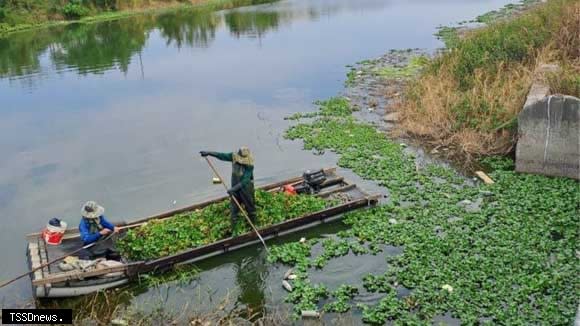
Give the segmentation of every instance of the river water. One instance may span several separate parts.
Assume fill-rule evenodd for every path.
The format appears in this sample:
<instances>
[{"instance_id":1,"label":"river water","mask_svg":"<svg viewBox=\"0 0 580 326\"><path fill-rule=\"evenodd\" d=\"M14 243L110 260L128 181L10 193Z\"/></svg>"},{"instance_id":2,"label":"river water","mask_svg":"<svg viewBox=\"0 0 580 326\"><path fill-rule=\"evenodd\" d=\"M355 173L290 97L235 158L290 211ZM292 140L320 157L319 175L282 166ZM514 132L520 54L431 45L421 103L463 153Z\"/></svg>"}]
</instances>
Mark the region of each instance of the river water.
<instances>
[{"instance_id":1,"label":"river water","mask_svg":"<svg viewBox=\"0 0 580 326\"><path fill-rule=\"evenodd\" d=\"M104 205L111 221L125 221L186 205L222 193L220 187L211 184L211 172L197 153L201 149L231 151L245 144L255 152L257 184L297 174L304 169L335 165L337 159L332 155L317 156L301 149L301 143L283 140L282 133L289 123L282 118L295 112L314 110L313 101L333 96L342 90L348 64L379 56L391 49L418 48L433 50L443 45L433 35L437 26L464 20L504 5L509 0L350 0L284 0L279 2L216 12L202 10L142 16L94 24L77 24L16 34L0 40L0 236L0 278L5 279L25 271L24 234L40 230L50 217L61 217L73 226L79 222L79 208L86 200L95 200ZM285 297L279 281L285 268L266 264L259 248L253 247L199 264L204 271L198 280L186 286L167 286L168 300L177 305L187 301L198 307L210 307L229 293L230 301L253 306L276 306ZM348 256L312 278L333 285L344 283L385 267L384 259ZM0 291L5 306L29 300L31 295L29 282L25 279ZM138 288L123 304L136 306L159 295L159 289ZM331 234L336 227L328 226L311 232ZM229 165L219 164L223 175L229 175ZM69 306L78 301L70 300L61 304Z\"/></svg>"}]
</instances>

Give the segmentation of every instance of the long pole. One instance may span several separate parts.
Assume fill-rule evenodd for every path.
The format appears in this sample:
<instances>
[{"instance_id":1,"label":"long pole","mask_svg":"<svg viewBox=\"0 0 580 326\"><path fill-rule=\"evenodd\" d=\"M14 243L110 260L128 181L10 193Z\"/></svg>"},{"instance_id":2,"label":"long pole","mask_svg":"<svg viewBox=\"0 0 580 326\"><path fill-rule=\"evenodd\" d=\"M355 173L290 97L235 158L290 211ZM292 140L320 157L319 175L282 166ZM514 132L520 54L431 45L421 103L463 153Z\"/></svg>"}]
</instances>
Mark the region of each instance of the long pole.
<instances>
[{"instance_id":1,"label":"long pole","mask_svg":"<svg viewBox=\"0 0 580 326\"><path fill-rule=\"evenodd\" d=\"M269 250L268 249L264 240L260 234L257 229L251 221L247 213L242 207L236 197L232 195L230 195L231 198L238 207L246 219L249 224L252 228L262 243L267 252ZM205 157L206 160L208 164L213 171L215 175L219 178L220 182L224 187L227 192L228 188L225 183L223 179L215 167L211 162L208 157Z\"/></svg>"},{"instance_id":2,"label":"long pole","mask_svg":"<svg viewBox=\"0 0 580 326\"><path fill-rule=\"evenodd\" d=\"M17 277L10 280L6 281L1 284L0 283L0 288L4 287L20 279L33 273L38 270L46 267L67 257L75 254L81 251L82 250L87 249L95 245L98 242L93 242L93 243L86 245L67 254L59 257L53 260L43 264L25 273L20 275ZM111 233L108 237L101 241L106 241L115 233Z\"/></svg>"}]
</instances>

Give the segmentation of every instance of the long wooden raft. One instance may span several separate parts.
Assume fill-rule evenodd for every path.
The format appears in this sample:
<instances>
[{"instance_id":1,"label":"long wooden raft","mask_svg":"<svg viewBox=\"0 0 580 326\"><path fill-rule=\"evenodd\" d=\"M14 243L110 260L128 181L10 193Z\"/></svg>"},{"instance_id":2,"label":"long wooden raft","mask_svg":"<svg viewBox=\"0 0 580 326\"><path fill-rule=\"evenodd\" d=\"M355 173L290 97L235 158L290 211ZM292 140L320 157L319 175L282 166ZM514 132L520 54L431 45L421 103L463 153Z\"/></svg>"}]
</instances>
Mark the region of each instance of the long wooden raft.
<instances>
[{"instance_id":1,"label":"long wooden raft","mask_svg":"<svg viewBox=\"0 0 580 326\"><path fill-rule=\"evenodd\" d=\"M118 286L123 280L127 281L138 274L167 269L176 264L193 262L234 250L257 243L258 239L254 232L249 232L236 237L223 239L210 244L186 250L176 254L147 261L128 262L120 266L95 270L62 272L55 267L41 269L31 275L32 286L37 297L68 296L66 288L70 289L71 296L84 294L109 287ZM332 207L260 229L260 233L265 240L310 227L339 218L342 213L359 208L377 204L378 196L369 195L354 184L337 175L336 169L324 169L328 177L317 196L324 198L335 196L339 193L343 194L343 202ZM47 246L39 233L27 234L28 246L27 252L29 264L31 268L37 267L51 259L51 250L57 250L52 246ZM166 219L178 214L204 208L209 205L229 199L225 196L145 218L137 219L129 225L123 227L128 229L136 228L149 221ZM302 177L297 177L266 185L258 188L268 191L279 191L282 186L289 184L298 184L303 181ZM61 246L80 247L79 232L74 229L68 229ZM121 278L117 275L111 278L111 282L107 283L107 274L123 274Z\"/></svg>"}]
</instances>

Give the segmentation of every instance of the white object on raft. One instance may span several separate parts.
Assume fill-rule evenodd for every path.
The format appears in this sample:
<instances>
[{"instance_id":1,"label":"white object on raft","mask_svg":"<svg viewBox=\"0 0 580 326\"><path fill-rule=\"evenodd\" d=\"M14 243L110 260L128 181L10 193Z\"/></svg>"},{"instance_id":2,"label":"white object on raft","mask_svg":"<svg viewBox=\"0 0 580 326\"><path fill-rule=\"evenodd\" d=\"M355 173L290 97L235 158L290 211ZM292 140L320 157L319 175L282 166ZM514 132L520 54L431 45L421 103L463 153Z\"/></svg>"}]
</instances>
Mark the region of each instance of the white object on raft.
<instances>
[{"instance_id":1,"label":"white object on raft","mask_svg":"<svg viewBox=\"0 0 580 326\"><path fill-rule=\"evenodd\" d=\"M286 278L289 280L293 280L297 279L297 275L293 274L290 275Z\"/></svg>"},{"instance_id":2,"label":"white object on raft","mask_svg":"<svg viewBox=\"0 0 580 326\"><path fill-rule=\"evenodd\" d=\"M217 184L221 183L220 179L216 177L213 177L212 180L213 184Z\"/></svg>"},{"instance_id":3,"label":"white object on raft","mask_svg":"<svg viewBox=\"0 0 580 326\"><path fill-rule=\"evenodd\" d=\"M312 318L320 318L320 314L318 311L310 310L305 310L301 311L301 317Z\"/></svg>"},{"instance_id":4,"label":"white object on raft","mask_svg":"<svg viewBox=\"0 0 580 326\"><path fill-rule=\"evenodd\" d=\"M282 282L283 287L289 292L292 292L292 287L290 283L288 281L284 280Z\"/></svg>"}]
</instances>

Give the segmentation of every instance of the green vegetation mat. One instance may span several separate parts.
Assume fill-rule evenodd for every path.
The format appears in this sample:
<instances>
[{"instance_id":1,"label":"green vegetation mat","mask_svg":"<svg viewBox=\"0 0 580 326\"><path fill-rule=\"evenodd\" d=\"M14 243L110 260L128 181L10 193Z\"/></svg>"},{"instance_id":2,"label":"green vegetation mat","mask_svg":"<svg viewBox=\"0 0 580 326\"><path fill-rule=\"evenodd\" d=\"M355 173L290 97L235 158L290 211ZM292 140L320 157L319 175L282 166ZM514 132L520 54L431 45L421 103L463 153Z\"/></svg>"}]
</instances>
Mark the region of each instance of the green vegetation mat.
<instances>
[{"instance_id":1,"label":"green vegetation mat","mask_svg":"<svg viewBox=\"0 0 580 326\"><path fill-rule=\"evenodd\" d=\"M224 239L231 230L230 213L230 204L228 200L218 203L212 204L202 209L177 215L170 218L158 221L152 221L145 225L128 231L127 235L118 242L117 246L123 256L133 260L149 260L173 254ZM335 200L327 200L311 195L302 195L290 196L280 192L269 192L261 190L256 190L256 199L258 228L279 223L289 219L300 217L304 215L322 210L335 204ZM250 231L250 227L240 213L236 227L235 233L240 234Z\"/></svg>"},{"instance_id":2,"label":"green vegetation mat","mask_svg":"<svg viewBox=\"0 0 580 326\"><path fill-rule=\"evenodd\" d=\"M396 325L431 325L434 317L449 313L463 324L518 325L564 325L573 323L578 301L580 267L578 263L580 227L580 191L578 182L568 179L519 174L513 171L513 163L506 159L487 159L485 163L495 184L487 185L470 181L448 168L432 165L417 169L412 154L405 154L402 146L389 140L372 125L358 121L343 112L351 109L346 99L335 98L320 103L322 115L310 122L297 124L288 130L287 138L303 140L305 149L330 150L340 154L339 166L351 169L361 177L379 182L391 193L389 203L380 207L348 213L343 221L351 228L338 234L338 239L324 239L322 255L311 257L311 247L320 240L312 238L305 243L291 243L270 248L269 261L293 265L297 277L287 301L293 303L296 311L314 309L341 312L354 308L360 310L364 322L375 324L391 322ZM376 259L387 259L389 268L377 275L360 275L360 284L343 285L333 292L325 284L311 284L308 273L313 268L324 268L325 261L349 254L377 254ZM384 296L376 305L355 305L356 295L362 291L380 293ZM383 245L403 246L403 254L385 257L379 253ZM400 296L396 290L404 288L409 289L411 294ZM335 298L323 306L323 301L331 297Z\"/></svg>"}]
</instances>

